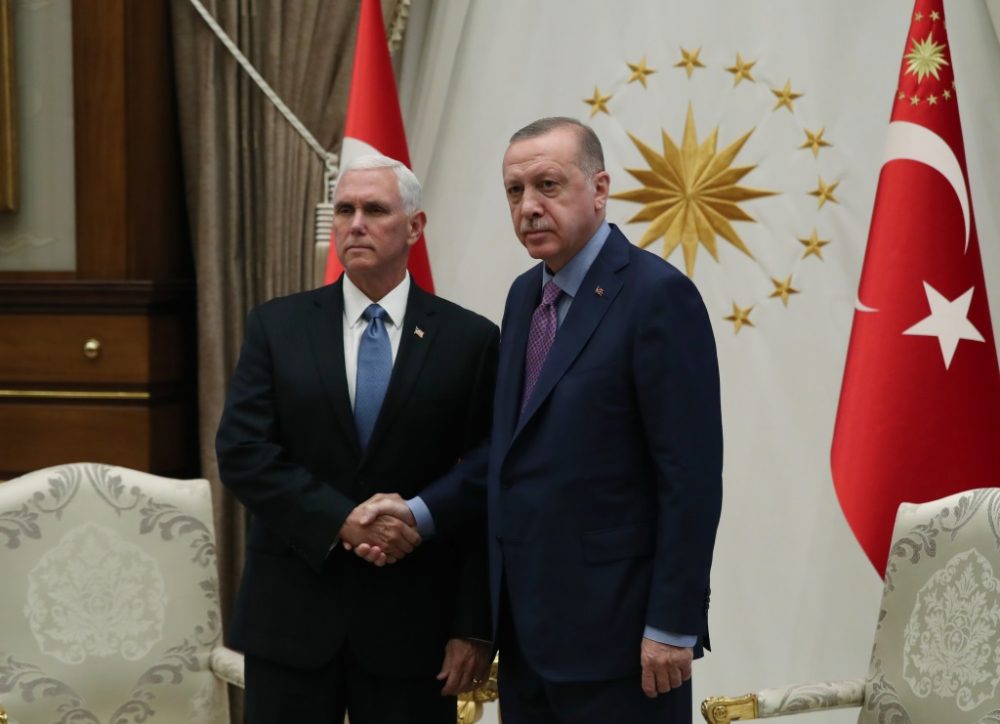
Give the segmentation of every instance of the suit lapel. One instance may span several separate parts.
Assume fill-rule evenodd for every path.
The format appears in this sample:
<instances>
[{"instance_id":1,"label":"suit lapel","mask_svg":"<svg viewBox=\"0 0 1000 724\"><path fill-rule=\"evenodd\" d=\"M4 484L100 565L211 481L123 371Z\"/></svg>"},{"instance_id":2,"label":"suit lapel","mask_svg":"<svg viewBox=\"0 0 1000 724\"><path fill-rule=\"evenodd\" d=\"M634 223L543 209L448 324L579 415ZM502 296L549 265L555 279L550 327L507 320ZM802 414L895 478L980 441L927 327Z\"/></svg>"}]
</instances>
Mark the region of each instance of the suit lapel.
<instances>
[{"instance_id":1,"label":"suit lapel","mask_svg":"<svg viewBox=\"0 0 1000 724\"><path fill-rule=\"evenodd\" d=\"M518 421L512 442L535 413L578 356L624 285L617 273L628 263L626 241L615 228L584 278L573 301L567 316L557 333L550 351L546 359L531 397ZM530 325L530 316L525 328Z\"/></svg>"},{"instance_id":2,"label":"suit lapel","mask_svg":"<svg viewBox=\"0 0 1000 724\"><path fill-rule=\"evenodd\" d=\"M419 377L420 372L436 336L437 322L434 307L434 297L422 290L411 280L400 343L387 390L367 448L366 455L377 447L386 430L408 399Z\"/></svg>"},{"instance_id":3,"label":"suit lapel","mask_svg":"<svg viewBox=\"0 0 1000 724\"><path fill-rule=\"evenodd\" d=\"M317 369L326 395L345 436L360 457L361 452L358 443L347 384L343 342L343 302L342 281L338 281L324 289L316 298L308 324L308 335Z\"/></svg>"}]
</instances>

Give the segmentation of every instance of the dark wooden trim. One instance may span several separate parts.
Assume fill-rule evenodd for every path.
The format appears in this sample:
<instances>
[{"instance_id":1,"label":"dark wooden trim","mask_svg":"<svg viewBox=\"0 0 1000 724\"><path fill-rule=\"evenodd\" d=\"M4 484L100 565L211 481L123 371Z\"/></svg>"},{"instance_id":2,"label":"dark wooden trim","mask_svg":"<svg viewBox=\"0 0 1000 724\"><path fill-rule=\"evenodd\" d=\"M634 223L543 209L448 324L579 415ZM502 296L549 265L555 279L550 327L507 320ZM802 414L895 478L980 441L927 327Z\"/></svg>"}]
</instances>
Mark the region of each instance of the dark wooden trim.
<instances>
[{"instance_id":1,"label":"dark wooden trim","mask_svg":"<svg viewBox=\"0 0 1000 724\"><path fill-rule=\"evenodd\" d=\"M40 281L61 280L71 280L76 278L76 273L72 271L0 271L0 283L7 281L24 280Z\"/></svg>"},{"instance_id":2,"label":"dark wooden trim","mask_svg":"<svg viewBox=\"0 0 1000 724\"><path fill-rule=\"evenodd\" d=\"M127 188L128 277L133 278L160 279L194 276L183 192L180 143L175 98L175 84L169 3L162 0L133 1L125 4L126 23L125 128Z\"/></svg>"},{"instance_id":3,"label":"dark wooden trim","mask_svg":"<svg viewBox=\"0 0 1000 724\"><path fill-rule=\"evenodd\" d=\"M168 0L74 0L72 5L73 35L77 277L83 279L164 279L194 276L183 192Z\"/></svg>"},{"instance_id":4,"label":"dark wooden trim","mask_svg":"<svg viewBox=\"0 0 1000 724\"><path fill-rule=\"evenodd\" d=\"M112 311L122 313L163 313L189 310L193 308L194 283L190 281L161 281L139 280L105 281L75 280L55 280L39 281L26 279L0 280L0 309L11 311L71 314L91 313L95 311Z\"/></svg>"},{"instance_id":5,"label":"dark wooden trim","mask_svg":"<svg viewBox=\"0 0 1000 724\"><path fill-rule=\"evenodd\" d=\"M17 119L15 98L14 39L13 0L0 0L0 212L13 212L18 208L18 174Z\"/></svg>"},{"instance_id":6,"label":"dark wooden trim","mask_svg":"<svg viewBox=\"0 0 1000 724\"><path fill-rule=\"evenodd\" d=\"M125 0L75 0L72 4L72 33L73 43L77 277L82 278L121 279L127 277L127 233L125 126L125 77L127 60L125 56Z\"/></svg>"}]
</instances>

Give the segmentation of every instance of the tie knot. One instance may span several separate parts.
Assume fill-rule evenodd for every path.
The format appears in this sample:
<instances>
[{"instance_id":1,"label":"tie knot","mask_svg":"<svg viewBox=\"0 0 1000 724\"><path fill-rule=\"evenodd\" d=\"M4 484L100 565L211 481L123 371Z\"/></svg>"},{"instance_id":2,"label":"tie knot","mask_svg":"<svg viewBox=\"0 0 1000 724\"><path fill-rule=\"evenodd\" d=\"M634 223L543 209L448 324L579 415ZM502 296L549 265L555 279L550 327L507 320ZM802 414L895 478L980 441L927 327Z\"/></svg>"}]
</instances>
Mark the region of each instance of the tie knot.
<instances>
[{"instance_id":1,"label":"tie knot","mask_svg":"<svg viewBox=\"0 0 1000 724\"><path fill-rule=\"evenodd\" d=\"M379 304L370 304L364 311L362 315L366 322L370 322L374 319L383 320L387 318L388 316L387 312Z\"/></svg>"},{"instance_id":2,"label":"tie knot","mask_svg":"<svg viewBox=\"0 0 1000 724\"><path fill-rule=\"evenodd\" d=\"M549 280L543 288L542 297L542 305L553 305L561 294L562 290L557 286L554 280Z\"/></svg>"}]
</instances>

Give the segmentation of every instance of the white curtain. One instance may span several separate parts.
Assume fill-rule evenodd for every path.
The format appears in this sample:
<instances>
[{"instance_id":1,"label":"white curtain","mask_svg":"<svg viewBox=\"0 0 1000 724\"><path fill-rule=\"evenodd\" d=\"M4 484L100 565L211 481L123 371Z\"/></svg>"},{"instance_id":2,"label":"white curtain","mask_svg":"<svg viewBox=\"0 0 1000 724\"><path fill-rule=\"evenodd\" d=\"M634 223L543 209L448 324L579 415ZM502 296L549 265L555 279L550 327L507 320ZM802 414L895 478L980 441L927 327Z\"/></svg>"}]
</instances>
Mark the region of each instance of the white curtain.
<instances>
[{"instance_id":1,"label":"white curtain","mask_svg":"<svg viewBox=\"0 0 1000 724\"><path fill-rule=\"evenodd\" d=\"M867 668L882 584L854 540L840 512L829 473L829 451L856 291L888 122L913 4L910 0L803 3L796 0L704 0L697 2L570 0L508 0L502 3L414 2L414 19L404 56L401 94L415 170L425 183L428 246L438 293L499 321L509 282L532 263L511 232L500 176L501 158L511 133L540 115L570 115L590 122L603 140L614 194L642 186L625 168L647 168L629 133L661 153L661 128L679 145L690 106L699 143L718 127L718 151L752 130L732 166L757 166L738 183L776 193L738 204L755 222L734 221L731 226L755 258L718 237L718 262L699 247L693 273L714 321L722 372L726 443L724 508L716 551L710 619L714 651L695 665L695 700L782 684L864 676ZM1000 163L996 118L1000 117L1000 44L982 0L953 0L945 5L978 230L994 322L1000 317ZM619 199L609 204L609 217L637 243L648 224L627 222L642 206ZM856 721L856 711L810 715L813 724ZM733 305L751 310L750 322L736 333ZM837 186L822 208L813 194L820 182ZM643 57L650 69L646 87L630 79ZM608 114L589 115L595 92L607 97ZM792 110L776 106L785 84L801 97L790 99ZM812 231L827 244L803 259ZM737 52L753 78L736 81ZM795 294L771 296L790 275ZM800 148L821 129L826 146ZM700 49L690 75L678 63ZM993 18L1000 19L1000 2L990 0ZM669 261L685 269L679 248Z\"/></svg>"}]
</instances>

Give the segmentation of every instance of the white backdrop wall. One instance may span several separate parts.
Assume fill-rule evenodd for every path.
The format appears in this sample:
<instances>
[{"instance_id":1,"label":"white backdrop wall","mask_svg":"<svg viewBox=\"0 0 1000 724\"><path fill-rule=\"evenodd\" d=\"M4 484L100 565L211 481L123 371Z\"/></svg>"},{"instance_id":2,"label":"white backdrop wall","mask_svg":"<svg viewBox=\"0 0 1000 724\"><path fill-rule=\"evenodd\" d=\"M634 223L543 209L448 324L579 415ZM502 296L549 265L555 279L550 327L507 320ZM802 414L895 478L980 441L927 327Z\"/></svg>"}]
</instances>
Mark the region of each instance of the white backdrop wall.
<instances>
[{"instance_id":1,"label":"white backdrop wall","mask_svg":"<svg viewBox=\"0 0 1000 724\"><path fill-rule=\"evenodd\" d=\"M739 183L776 193L739 204L755 221L732 222L753 258L719 238L718 262L700 247L693 275L712 316L720 355L726 440L724 505L713 571L711 622L714 651L695 665L695 699L791 683L862 676L866 673L881 583L848 530L836 500L829 470L829 450L853 309L889 114L913 6L910 0L815 2L796 0L704 0L697 2L573 0L416 1L403 63L400 92L415 170L424 182L428 245L438 293L499 321L509 282L532 264L511 231L500 175L501 159L511 133L537 116L565 114L590 122L604 142L613 194L641 186L624 169L647 167L628 133L659 151L661 129L679 145L690 106L700 143L718 127L718 151L752 130L733 165L757 167ZM978 0L951 0L946 9L977 222L995 328L1000 310L1000 213L997 209L1000 99L1000 47L985 4ZM614 199L608 215L636 243L647 224L628 224L640 205ZM814 723L855 721L857 713L841 711L809 716ZM820 206L812 191L820 181L837 184L833 200ZM821 257L802 255L813 228L826 241ZM769 294L790 274L796 290L786 304ZM627 66L644 58L653 72L643 88ZM789 112L772 92L787 83L798 94ZM591 106L583 102L599 89L610 111L590 117ZM750 311L751 328L727 321L734 303ZM828 143L817 154L800 146L821 128ZM735 84L736 55L754 63L749 78ZM700 68L675 67L685 51L697 51ZM668 260L684 269L679 248Z\"/></svg>"}]
</instances>

